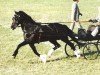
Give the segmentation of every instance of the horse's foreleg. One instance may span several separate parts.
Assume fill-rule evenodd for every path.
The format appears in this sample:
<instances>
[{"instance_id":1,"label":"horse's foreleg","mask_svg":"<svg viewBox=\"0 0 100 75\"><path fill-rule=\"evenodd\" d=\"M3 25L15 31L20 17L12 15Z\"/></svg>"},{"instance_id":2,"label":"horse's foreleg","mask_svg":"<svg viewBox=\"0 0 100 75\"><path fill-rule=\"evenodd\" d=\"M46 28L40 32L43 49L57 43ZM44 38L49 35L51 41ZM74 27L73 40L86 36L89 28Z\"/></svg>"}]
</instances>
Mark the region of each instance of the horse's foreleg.
<instances>
[{"instance_id":1,"label":"horse's foreleg","mask_svg":"<svg viewBox=\"0 0 100 75\"><path fill-rule=\"evenodd\" d=\"M14 56L15 59L16 57L16 56L18 53L19 48L27 44L29 44L25 41L24 41L20 43L17 47L12 56Z\"/></svg>"},{"instance_id":2,"label":"horse's foreleg","mask_svg":"<svg viewBox=\"0 0 100 75\"><path fill-rule=\"evenodd\" d=\"M50 57L54 51L60 47L60 45L56 40L54 41L50 41L55 47L53 49L49 50L48 54L46 54Z\"/></svg>"},{"instance_id":3,"label":"horse's foreleg","mask_svg":"<svg viewBox=\"0 0 100 75\"><path fill-rule=\"evenodd\" d=\"M37 51L35 46L33 45L35 44L29 44L29 45L35 54L39 57L41 57L39 58L43 61L42 62L46 63L46 55L44 54L45 55L40 55Z\"/></svg>"},{"instance_id":4,"label":"horse's foreleg","mask_svg":"<svg viewBox=\"0 0 100 75\"><path fill-rule=\"evenodd\" d=\"M33 45L35 44L29 44L29 45L34 53L39 57L40 57L40 55L37 51L35 46Z\"/></svg>"}]
</instances>

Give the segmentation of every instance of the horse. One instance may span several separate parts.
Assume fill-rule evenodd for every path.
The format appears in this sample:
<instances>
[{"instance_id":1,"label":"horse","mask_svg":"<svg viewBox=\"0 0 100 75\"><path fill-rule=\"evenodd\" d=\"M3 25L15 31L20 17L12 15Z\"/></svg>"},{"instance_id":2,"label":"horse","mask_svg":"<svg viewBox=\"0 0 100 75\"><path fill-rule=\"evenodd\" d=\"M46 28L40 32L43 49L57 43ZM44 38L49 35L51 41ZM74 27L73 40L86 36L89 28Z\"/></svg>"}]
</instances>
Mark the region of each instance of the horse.
<instances>
[{"instance_id":1,"label":"horse","mask_svg":"<svg viewBox=\"0 0 100 75\"><path fill-rule=\"evenodd\" d=\"M15 59L18 53L19 48L28 44L29 44L29 45L35 54L40 58L42 62L46 62L47 55L48 56L50 57L53 52L61 46L57 41L57 40L61 40L70 46L71 48L74 52L77 57L80 57L80 55L75 48L74 44L70 41L68 37L69 37L75 42L79 45L80 45L80 44L76 38L75 39L74 32L71 30L65 25L58 23L48 23L45 25L40 24L42 23L36 22L27 14L23 11L15 11L15 13L12 19L12 23L11 28L13 30L17 28L17 27L21 27L21 28L23 32L24 38L23 42L22 42L19 44L18 45L14 52L12 56L13 56ZM47 41L48 41L54 45L54 48L49 50L47 54L46 56L46 54L42 54L38 53L38 52L34 44L37 43L43 42Z\"/></svg>"}]
</instances>

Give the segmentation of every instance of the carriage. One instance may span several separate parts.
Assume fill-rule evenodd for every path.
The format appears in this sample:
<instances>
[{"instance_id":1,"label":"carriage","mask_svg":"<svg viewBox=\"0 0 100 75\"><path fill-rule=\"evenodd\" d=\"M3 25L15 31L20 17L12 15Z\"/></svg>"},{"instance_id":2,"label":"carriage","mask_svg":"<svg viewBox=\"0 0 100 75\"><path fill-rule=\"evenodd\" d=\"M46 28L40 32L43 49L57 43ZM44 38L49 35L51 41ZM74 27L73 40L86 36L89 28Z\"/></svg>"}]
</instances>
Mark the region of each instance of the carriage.
<instances>
[{"instance_id":1,"label":"carriage","mask_svg":"<svg viewBox=\"0 0 100 75\"><path fill-rule=\"evenodd\" d=\"M78 29L78 33L76 34L75 35L79 42L83 43L83 47L82 45L81 48L83 53L81 54L83 55L85 59L92 59L90 60L95 59L98 57L98 56L100 52L100 25L98 25L99 29L98 28L99 31L96 36L92 36L91 34L93 30L94 30L96 26L94 25L90 25L87 30L85 29ZM65 46L65 52L67 56L71 56L70 52L67 50L67 43ZM75 46L77 47L79 45L76 44Z\"/></svg>"}]
</instances>

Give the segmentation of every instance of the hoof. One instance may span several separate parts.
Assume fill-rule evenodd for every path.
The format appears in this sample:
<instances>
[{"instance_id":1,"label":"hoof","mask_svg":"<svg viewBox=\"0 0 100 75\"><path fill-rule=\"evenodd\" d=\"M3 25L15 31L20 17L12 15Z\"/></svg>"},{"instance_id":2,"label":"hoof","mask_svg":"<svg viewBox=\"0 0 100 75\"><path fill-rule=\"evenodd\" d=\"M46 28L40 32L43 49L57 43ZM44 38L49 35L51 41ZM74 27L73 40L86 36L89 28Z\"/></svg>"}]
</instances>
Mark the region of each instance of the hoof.
<instances>
[{"instance_id":1,"label":"hoof","mask_svg":"<svg viewBox=\"0 0 100 75\"><path fill-rule=\"evenodd\" d=\"M42 55L40 55L40 60L44 63L46 63L46 54Z\"/></svg>"},{"instance_id":2,"label":"hoof","mask_svg":"<svg viewBox=\"0 0 100 75\"><path fill-rule=\"evenodd\" d=\"M75 50L74 53L78 59L79 58L81 57L80 52L79 50Z\"/></svg>"},{"instance_id":3,"label":"hoof","mask_svg":"<svg viewBox=\"0 0 100 75\"><path fill-rule=\"evenodd\" d=\"M16 56L17 55L12 54L14 55L12 55L15 60Z\"/></svg>"},{"instance_id":4,"label":"hoof","mask_svg":"<svg viewBox=\"0 0 100 75\"><path fill-rule=\"evenodd\" d=\"M80 55L75 56L78 58L79 58L82 56Z\"/></svg>"},{"instance_id":5,"label":"hoof","mask_svg":"<svg viewBox=\"0 0 100 75\"><path fill-rule=\"evenodd\" d=\"M49 56L47 57L51 57L51 56L54 51L52 48L51 51L50 49L47 55Z\"/></svg>"}]
</instances>

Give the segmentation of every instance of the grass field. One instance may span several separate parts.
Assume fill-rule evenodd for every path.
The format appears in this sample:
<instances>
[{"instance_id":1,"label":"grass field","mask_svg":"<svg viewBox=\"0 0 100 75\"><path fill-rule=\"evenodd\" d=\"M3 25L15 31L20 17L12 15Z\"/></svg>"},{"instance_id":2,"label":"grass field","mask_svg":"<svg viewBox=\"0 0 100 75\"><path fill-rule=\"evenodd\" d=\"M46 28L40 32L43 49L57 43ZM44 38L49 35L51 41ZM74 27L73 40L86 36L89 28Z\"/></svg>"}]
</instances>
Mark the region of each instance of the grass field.
<instances>
[{"instance_id":1,"label":"grass field","mask_svg":"<svg viewBox=\"0 0 100 75\"><path fill-rule=\"evenodd\" d=\"M14 10L15 11L23 10L24 11L32 17L35 21L40 22L61 22L70 21L70 16L72 0L0 0L0 75L100 75L100 55L98 59L94 60L86 60L83 58L78 59L74 57L68 58L66 58L66 56L64 52L64 43L60 41L57 42L61 43L61 45L62 47L51 56L52 57L47 59L48 62L44 65L44 64L40 62L39 58L34 54L28 45L23 47L19 50L19 53L16 59L13 59L12 55L17 45L23 40L23 36L22 32L20 28L15 29L17 30L12 31L10 28L12 22L12 18L14 14ZM79 19L82 20L88 20L91 18L95 18L98 12L98 11L97 7L100 6L100 0L80 0L79 7L80 5L80 9L83 14L83 16ZM50 45L50 42L49 44L39 43L41 44L36 44L36 46L38 50L41 54L47 54L48 50L52 48ZM82 25L85 27L83 28L87 28L90 23L82 23ZM67 27L68 26L71 25L66 23ZM68 49L70 49L69 47Z\"/></svg>"}]
</instances>

